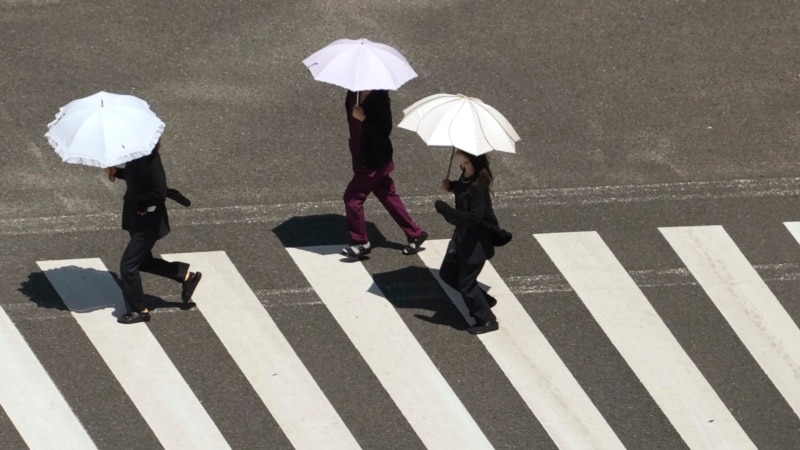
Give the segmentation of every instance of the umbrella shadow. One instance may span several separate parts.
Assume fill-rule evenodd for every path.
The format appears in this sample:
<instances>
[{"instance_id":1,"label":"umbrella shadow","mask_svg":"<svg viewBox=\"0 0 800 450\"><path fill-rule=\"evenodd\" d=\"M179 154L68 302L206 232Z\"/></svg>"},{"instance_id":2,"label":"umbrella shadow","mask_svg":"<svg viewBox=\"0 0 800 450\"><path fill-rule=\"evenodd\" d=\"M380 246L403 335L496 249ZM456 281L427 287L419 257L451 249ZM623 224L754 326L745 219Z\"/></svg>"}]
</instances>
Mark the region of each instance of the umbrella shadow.
<instances>
[{"instance_id":1,"label":"umbrella shadow","mask_svg":"<svg viewBox=\"0 0 800 450\"><path fill-rule=\"evenodd\" d=\"M342 215L336 214L322 214L324 215L295 216L285 221L272 229L274 233L285 247L306 247L330 245L344 245L348 242L346 218ZM390 248L398 250L403 248L402 244L388 241L375 224L367 221L367 233L372 247Z\"/></svg>"},{"instance_id":2,"label":"umbrella shadow","mask_svg":"<svg viewBox=\"0 0 800 450\"><path fill-rule=\"evenodd\" d=\"M371 275L375 284L394 307L400 309L409 309L426 310L430 313L417 313L413 315L417 318L433 324L449 326L458 330L466 330L468 325L459 310L452 302L429 269L415 266L411 266L400 269Z\"/></svg>"},{"instance_id":3,"label":"umbrella shadow","mask_svg":"<svg viewBox=\"0 0 800 450\"><path fill-rule=\"evenodd\" d=\"M38 307L78 313L86 313L109 308L113 308L112 317L118 317L126 313L124 303L121 298L119 277L117 273L74 266L65 266L44 272L40 271L30 273L27 280L21 282L18 291L35 303ZM145 304L149 310L166 307L178 307L182 309L188 309L196 305L193 303L171 302L149 295L145 295ZM51 281L51 279L61 286L72 297L69 307ZM113 283L109 283L108 276L112 277Z\"/></svg>"},{"instance_id":4,"label":"umbrella shadow","mask_svg":"<svg viewBox=\"0 0 800 450\"><path fill-rule=\"evenodd\" d=\"M27 297L31 301L35 303L38 307L58 310L61 311L69 311L69 309L64 303L58 293L47 278L43 272L39 271L30 273L27 280L21 282L18 291Z\"/></svg>"}]
</instances>

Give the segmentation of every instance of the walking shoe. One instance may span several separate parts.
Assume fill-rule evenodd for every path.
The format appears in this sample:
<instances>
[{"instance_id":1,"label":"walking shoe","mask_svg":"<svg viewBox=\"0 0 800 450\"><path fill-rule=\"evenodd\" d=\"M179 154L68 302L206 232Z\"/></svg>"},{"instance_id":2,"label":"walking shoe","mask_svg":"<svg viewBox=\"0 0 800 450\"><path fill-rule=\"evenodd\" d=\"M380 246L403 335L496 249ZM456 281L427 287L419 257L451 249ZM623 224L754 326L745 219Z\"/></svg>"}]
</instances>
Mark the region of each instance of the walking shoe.
<instances>
[{"instance_id":1,"label":"walking shoe","mask_svg":"<svg viewBox=\"0 0 800 450\"><path fill-rule=\"evenodd\" d=\"M188 303L192 298L194 292L202 277L202 273L198 272L190 273L190 274L187 280L182 283L182 289L181 298L184 303Z\"/></svg>"},{"instance_id":2,"label":"walking shoe","mask_svg":"<svg viewBox=\"0 0 800 450\"><path fill-rule=\"evenodd\" d=\"M127 313L119 317L117 321L122 324L131 324L141 322L149 322L150 318L149 312L133 312L131 313Z\"/></svg>"},{"instance_id":3,"label":"walking shoe","mask_svg":"<svg viewBox=\"0 0 800 450\"><path fill-rule=\"evenodd\" d=\"M497 299L487 294L486 295L487 302L490 308L493 308L497 303Z\"/></svg>"},{"instance_id":4,"label":"walking shoe","mask_svg":"<svg viewBox=\"0 0 800 450\"><path fill-rule=\"evenodd\" d=\"M423 231L421 235L409 241L407 246L402 249L402 253L405 255L412 255L417 253L421 248L422 243L428 238L428 232Z\"/></svg>"},{"instance_id":5,"label":"walking shoe","mask_svg":"<svg viewBox=\"0 0 800 450\"><path fill-rule=\"evenodd\" d=\"M353 244L349 246L342 249L341 252L342 255L354 258L361 258L365 256L371 252L371 248L369 242L362 244Z\"/></svg>"},{"instance_id":6,"label":"walking shoe","mask_svg":"<svg viewBox=\"0 0 800 450\"><path fill-rule=\"evenodd\" d=\"M499 323L495 320L493 320L480 325L475 324L475 326L468 328L468 332L472 334L481 334L489 332L499 330Z\"/></svg>"}]
</instances>

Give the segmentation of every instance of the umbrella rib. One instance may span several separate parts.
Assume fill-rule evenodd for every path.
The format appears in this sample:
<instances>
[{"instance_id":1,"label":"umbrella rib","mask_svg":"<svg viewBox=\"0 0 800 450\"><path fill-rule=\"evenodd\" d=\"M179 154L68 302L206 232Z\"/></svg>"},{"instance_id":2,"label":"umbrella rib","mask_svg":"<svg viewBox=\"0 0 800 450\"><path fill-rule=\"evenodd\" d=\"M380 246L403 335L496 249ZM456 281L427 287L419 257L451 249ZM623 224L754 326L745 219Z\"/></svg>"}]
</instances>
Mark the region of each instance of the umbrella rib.
<instances>
[{"instance_id":1,"label":"umbrella rib","mask_svg":"<svg viewBox=\"0 0 800 450\"><path fill-rule=\"evenodd\" d=\"M512 136L509 132L503 125L500 120L496 118L498 124L505 134L507 136L514 142L519 140L518 136ZM487 105L483 104L478 104L479 107L489 115L494 116L494 112L501 115L498 110L493 111ZM482 121L478 121L481 125L481 129L487 142L492 149L497 149L492 143L485 132ZM515 130L514 133L516 135Z\"/></svg>"},{"instance_id":2,"label":"umbrella rib","mask_svg":"<svg viewBox=\"0 0 800 450\"><path fill-rule=\"evenodd\" d=\"M428 109L427 111L423 111L419 119L417 129L419 126L428 115L433 113L440 108L455 101L459 101L462 99L454 98L446 98L442 103L434 106ZM422 104L422 106L434 100L437 100L442 97L431 99ZM451 135L448 133L448 137ZM421 107L418 109L422 109Z\"/></svg>"}]
</instances>

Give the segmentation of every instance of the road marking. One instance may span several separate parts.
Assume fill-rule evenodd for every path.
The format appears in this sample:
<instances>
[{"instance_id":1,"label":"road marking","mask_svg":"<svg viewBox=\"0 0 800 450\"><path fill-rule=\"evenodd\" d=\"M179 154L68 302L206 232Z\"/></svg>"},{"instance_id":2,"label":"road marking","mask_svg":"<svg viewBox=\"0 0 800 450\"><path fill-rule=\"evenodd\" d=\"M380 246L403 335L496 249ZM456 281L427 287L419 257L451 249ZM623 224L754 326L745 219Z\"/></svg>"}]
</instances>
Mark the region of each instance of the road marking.
<instances>
[{"instance_id":1,"label":"road marking","mask_svg":"<svg viewBox=\"0 0 800 450\"><path fill-rule=\"evenodd\" d=\"M800 222L784 222L784 224L797 241L800 243Z\"/></svg>"},{"instance_id":2,"label":"road marking","mask_svg":"<svg viewBox=\"0 0 800 450\"><path fill-rule=\"evenodd\" d=\"M41 261L37 263L130 398L161 443L166 449L207 448L230 448L220 432L162 348L145 324L121 325L116 322L116 317L125 311L122 293L99 258L52 261Z\"/></svg>"},{"instance_id":3,"label":"road marking","mask_svg":"<svg viewBox=\"0 0 800 450\"><path fill-rule=\"evenodd\" d=\"M286 248L294 261L332 314L427 448L432 449L454 449L493 448L488 440L390 303L376 285L362 264L342 262L339 253L341 246Z\"/></svg>"},{"instance_id":4,"label":"road marking","mask_svg":"<svg viewBox=\"0 0 800 450\"><path fill-rule=\"evenodd\" d=\"M674 337L627 272L596 232L534 234L540 244L570 284L614 345L690 448L756 448L752 442Z\"/></svg>"},{"instance_id":5,"label":"road marking","mask_svg":"<svg viewBox=\"0 0 800 450\"><path fill-rule=\"evenodd\" d=\"M528 209L548 205L565 205L576 206L602 204L630 204L660 201L686 201L743 198L770 198L793 197L800 194L800 178L776 178L772 179L746 179L719 181L701 181L636 185L601 186L507 191L497 191L493 197L495 209L514 208ZM212 201L223 206L210 207L194 206L189 209L174 209L170 214L172 227L236 224L281 223L294 217L310 214L341 214L341 201L304 202L266 205L258 203L264 194L263 190L238 190L219 191ZM0 219L0 235L28 235L111 230L120 228L118 213L105 213ZM411 212L429 212L431 203L442 196L436 195L403 197L403 201ZM387 215L385 211L378 209L370 214Z\"/></svg>"},{"instance_id":6,"label":"road marking","mask_svg":"<svg viewBox=\"0 0 800 450\"><path fill-rule=\"evenodd\" d=\"M490 263L486 263L478 281L491 287L491 294L499 301L493 309L501 326L498 331L479 336L484 345L559 448L599 448L608 449L624 447L619 439L514 295L505 284ZM448 240L426 241L425 250L418 254L454 303L458 305L463 314L467 309L460 294L445 284L439 277L438 270L447 248Z\"/></svg>"},{"instance_id":7,"label":"road marking","mask_svg":"<svg viewBox=\"0 0 800 450\"><path fill-rule=\"evenodd\" d=\"M198 308L293 445L297 448L339 449L360 448L355 439L261 303L225 253L225 251L162 255L165 259L185 261L191 265L191 270L203 272L202 280L193 296Z\"/></svg>"},{"instance_id":8,"label":"road marking","mask_svg":"<svg viewBox=\"0 0 800 450\"><path fill-rule=\"evenodd\" d=\"M693 226L689 227L667 227L659 229L669 243L700 284L742 342L792 408L796 415L800 415L800 330L775 296L730 237L721 226ZM800 232L799 225L786 224L793 233ZM800 235L795 235L800 242Z\"/></svg>"},{"instance_id":9,"label":"road marking","mask_svg":"<svg viewBox=\"0 0 800 450\"><path fill-rule=\"evenodd\" d=\"M37 358L4 310L0 307L0 404L29 448L50 449L54 448L73 449L97 448Z\"/></svg>"}]
</instances>

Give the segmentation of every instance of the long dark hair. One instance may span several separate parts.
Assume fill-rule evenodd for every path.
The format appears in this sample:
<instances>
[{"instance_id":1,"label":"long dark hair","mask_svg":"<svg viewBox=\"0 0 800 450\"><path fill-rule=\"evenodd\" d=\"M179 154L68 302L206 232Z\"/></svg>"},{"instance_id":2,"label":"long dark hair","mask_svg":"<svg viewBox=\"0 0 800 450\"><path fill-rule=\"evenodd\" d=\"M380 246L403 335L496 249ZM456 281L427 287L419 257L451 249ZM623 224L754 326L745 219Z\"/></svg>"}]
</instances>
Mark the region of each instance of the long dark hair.
<instances>
[{"instance_id":1,"label":"long dark hair","mask_svg":"<svg viewBox=\"0 0 800 450\"><path fill-rule=\"evenodd\" d=\"M493 182L493 175L490 166L487 154L483 154L479 156L476 156L458 149L458 152L466 156L469 160L474 170L475 181L476 185L490 187Z\"/></svg>"}]
</instances>

